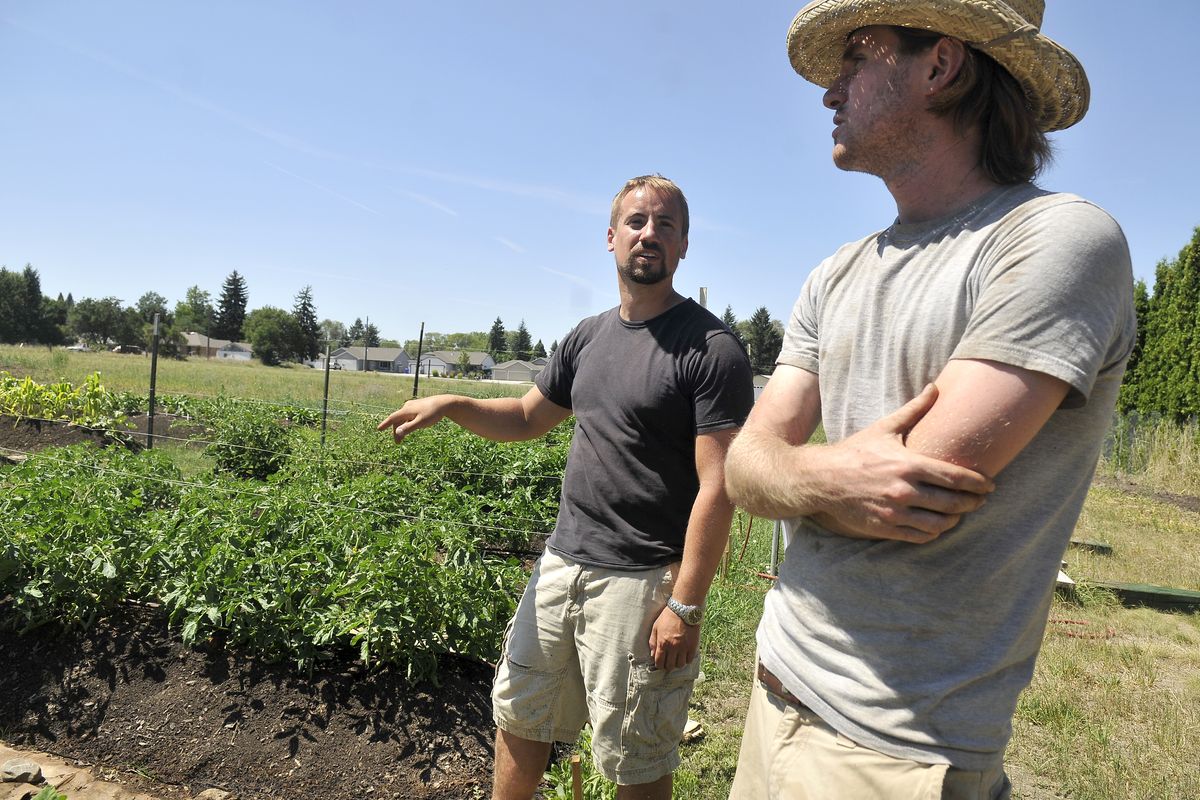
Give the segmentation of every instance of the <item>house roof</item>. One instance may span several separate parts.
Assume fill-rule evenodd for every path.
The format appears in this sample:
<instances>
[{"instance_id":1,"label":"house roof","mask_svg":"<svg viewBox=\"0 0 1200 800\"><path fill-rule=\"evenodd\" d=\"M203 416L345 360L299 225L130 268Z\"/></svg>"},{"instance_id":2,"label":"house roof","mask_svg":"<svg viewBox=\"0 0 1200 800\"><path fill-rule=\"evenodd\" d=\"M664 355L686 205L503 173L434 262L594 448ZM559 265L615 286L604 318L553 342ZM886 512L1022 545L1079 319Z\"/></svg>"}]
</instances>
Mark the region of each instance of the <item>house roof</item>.
<instances>
[{"instance_id":1,"label":"house roof","mask_svg":"<svg viewBox=\"0 0 1200 800\"><path fill-rule=\"evenodd\" d=\"M215 349L224 349L234 345L241 349L248 350L252 350L252 345L248 342L233 342L229 340L206 336L205 334L193 332L188 332L183 334L187 347L200 348L209 347Z\"/></svg>"},{"instance_id":2,"label":"house roof","mask_svg":"<svg viewBox=\"0 0 1200 800\"><path fill-rule=\"evenodd\" d=\"M436 358L444 362L448 365L456 365L461 357L462 352L467 352L469 356L471 366L482 366L490 356L488 352L474 351L448 350L438 350L429 352L422 355L422 362L431 357Z\"/></svg>"},{"instance_id":3,"label":"house roof","mask_svg":"<svg viewBox=\"0 0 1200 800\"><path fill-rule=\"evenodd\" d=\"M411 357L402 348L388 347L370 347L365 349L367 361L377 361L394 362L402 356L411 361ZM360 346L351 346L349 347L339 347L331 352L330 357L335 358L349 356L357 360L362 361L364 354L364 348Z\"/></svg>"},{"instance_id":4,"label":"house roof","mask_svg":"<svg viewBox=\"0 0 1200 800\"><path fill-rule=\"evenodd\" d=\"M516 366L522 366L536 371L542 366L532 362L523 360L510 360L494 365L493 370L506 369Z\"/></svg>"}]
</instances>

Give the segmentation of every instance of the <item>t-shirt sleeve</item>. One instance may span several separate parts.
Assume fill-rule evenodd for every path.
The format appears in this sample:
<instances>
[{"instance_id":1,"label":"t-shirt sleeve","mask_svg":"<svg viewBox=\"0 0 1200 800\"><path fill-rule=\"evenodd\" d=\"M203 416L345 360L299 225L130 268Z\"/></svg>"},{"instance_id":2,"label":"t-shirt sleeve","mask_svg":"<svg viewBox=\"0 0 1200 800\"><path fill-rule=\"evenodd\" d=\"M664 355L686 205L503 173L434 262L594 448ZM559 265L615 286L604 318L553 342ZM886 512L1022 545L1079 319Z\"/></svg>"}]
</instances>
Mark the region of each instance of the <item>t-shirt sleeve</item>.
<instances>
[{"instance_id":1,"label":"t-shirt sleeve","mask_svg":"<svg viewBox=\"0 0 1200 800\"><path fill-rule=\"evenodd\" d=\"M547 399L563 408L572 409L571 394L575 376L576 361L581 343L580 329L577 327L570 331L553 353L544 369L536 375L534 383Z\"/></svg>"},{"instance_id":2,"label":"t-shirt sleeve","mask_svg":"<svg viewBox=\"0 0 1200 800\"><path fill-rule=\"evenodd\" d=\"M1113 218L1087 201L1077 200L1057 204L1021 220L987 246L989 250L979 255L991 266L979 273L976 302L967 327L951 358L991 360L1055 376L1071 385L1064 407L1077 407L1085 404L1099 375L1106 370L1121 369L1132 348L1136 332L1132 306L1132 271L1127 241Z\"/></svg>"},{"instance_id":3,"label":"t-shirt sleeve","mask_svg":"<svg viewBox=\"0 0 1200 800\"><path fill-rule=\"evenodd\" d=\"M811 273L806 281L793 307L785 333L781 350L776 360L776 364L783 364L800 368L815 374L819 374L818 340L819 285L824 264Z\"/></svg>"},{"instance_id":4,"label":"t-shirt sleeve","mask_svg":"<svg viewBox=\"0 0 1200 800\"><path fill-rule=\"evenodd\" d=\"M748 416L754 402L752 371L745 351L730 332L723 330L708 336L703 357L699 359L693 391L696 435L742 426Z\"/></svg>"}]
</instances>

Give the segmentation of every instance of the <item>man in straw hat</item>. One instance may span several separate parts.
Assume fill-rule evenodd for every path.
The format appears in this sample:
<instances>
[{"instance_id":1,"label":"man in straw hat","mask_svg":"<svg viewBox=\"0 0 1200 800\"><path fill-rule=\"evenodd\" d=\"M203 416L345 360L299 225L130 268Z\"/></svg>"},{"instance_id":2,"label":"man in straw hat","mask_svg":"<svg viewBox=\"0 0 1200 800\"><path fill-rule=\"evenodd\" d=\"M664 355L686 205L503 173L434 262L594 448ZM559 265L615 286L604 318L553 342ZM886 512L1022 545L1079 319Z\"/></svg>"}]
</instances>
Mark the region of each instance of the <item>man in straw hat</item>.
<instances>
[{"instance_id":1,"label":"man in straw hat","mask_svg":"<svg viewBox=\"0 0 1200 800\"><path fill-rule=\"evenodd\" d=\"M759 661L732 798L1007 798L1003 759L1018 693L1029 683L1048 614L1057 568L1087 491L1135 335L1130 257L1120 228L1105 212L1077 196L1046 192L1031 183L1050 152L1045 133L1075 124L1088 109L1088 82L1076 58L1040 33L1041 0L818 0L801 9L787 37L791 64L801 76L825 88L824 103L833 113L833 158L838 167L880 176L897 203L898 218L883 230L841 248L813 271L796 301L775 373L729 455L726 481L734 500L754 513L787 520L788 552L757 633ZM822 421L829 445L805 444Z\"/></svg>"},{"instance_id":2,"label":"man in straw hat","mask_svg":"<svg viewBox=\"0 0 1200 800\"><path fill-rule=\"evenodd\" d=\"M733 509L725 490L723 470L728 447L753 405L752 374L745 350L721 320L673 289L673 276L688 247L688 202L676 184L658 174L630 179L613 200L606 243L615 257L620 305L579 323L563 340L533 388L521 399L481 399L441 395L410 401L379 424L397 440L446 418L488 439L510 441L537 438L573 414L576 426L564 477L558 520L506 633L492 695L497 730L493 798L529 800L542 779L553 740L574 742L585 722L592 723L592 752L598 772L618 785L618 799L669 800L689 699L700 663L697 658L705 598L727 542Z\"/></svg>"}]
</instances>

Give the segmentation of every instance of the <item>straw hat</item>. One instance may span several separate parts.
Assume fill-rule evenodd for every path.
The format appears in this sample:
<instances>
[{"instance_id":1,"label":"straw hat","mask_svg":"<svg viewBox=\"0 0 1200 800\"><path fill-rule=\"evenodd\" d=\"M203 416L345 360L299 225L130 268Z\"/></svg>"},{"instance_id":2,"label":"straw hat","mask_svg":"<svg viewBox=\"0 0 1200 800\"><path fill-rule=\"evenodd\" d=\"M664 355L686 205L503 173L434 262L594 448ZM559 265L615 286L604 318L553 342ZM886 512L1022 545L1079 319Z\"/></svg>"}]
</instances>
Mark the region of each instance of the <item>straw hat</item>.
<instances>
[{"instance_id":1,"label":"straw hat","mask_svg":"<svg viewBox=\"0 0 1200 800\"><path fill-rule=\"evenodd\" d=\"M813 0L796 15L788 35L788 51L792 66L802 77L822 87L829 87L839 74L847 37L857 29L873 25L887 25L930 30L961 40L1005 67L1024 89L1042 131L1066 129L1080 120L1089 108L1090 88L1082 66L1072 53L1040 33L1045 0L829 0Z\"/></svg>"}]
</instances>

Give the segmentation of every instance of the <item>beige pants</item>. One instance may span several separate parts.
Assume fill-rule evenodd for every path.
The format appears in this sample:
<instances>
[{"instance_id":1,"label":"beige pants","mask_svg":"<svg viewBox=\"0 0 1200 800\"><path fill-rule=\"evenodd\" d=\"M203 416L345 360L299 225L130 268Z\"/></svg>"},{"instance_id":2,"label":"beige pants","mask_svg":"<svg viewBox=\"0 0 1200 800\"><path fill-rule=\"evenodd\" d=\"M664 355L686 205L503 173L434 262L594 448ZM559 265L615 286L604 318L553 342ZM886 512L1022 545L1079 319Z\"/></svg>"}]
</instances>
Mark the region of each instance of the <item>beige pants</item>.
<instances>
[{"instance_id":1,"label":"beige pants","mask_svg":"<svg viewBox=\"0 0 1200 800\"><path fill-rule=\"evenodd\" d=\"M964 771L937 764L925 764L886 755L859 745L837 732L806 708L791 704L765 690L756 679L754 686L730 800L1007 800L1010 788L1001 764L986 772Z\"/></svg>"}]
</instances>

